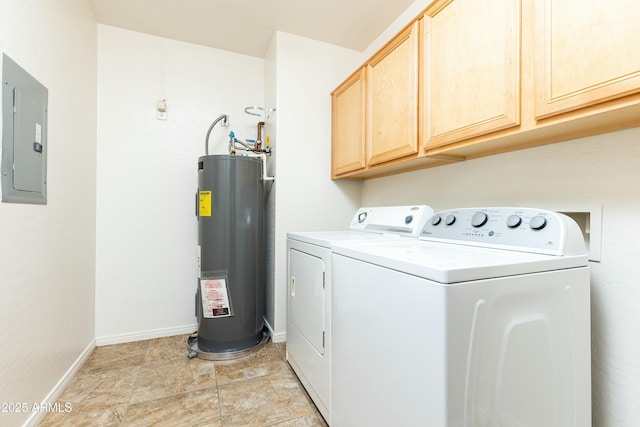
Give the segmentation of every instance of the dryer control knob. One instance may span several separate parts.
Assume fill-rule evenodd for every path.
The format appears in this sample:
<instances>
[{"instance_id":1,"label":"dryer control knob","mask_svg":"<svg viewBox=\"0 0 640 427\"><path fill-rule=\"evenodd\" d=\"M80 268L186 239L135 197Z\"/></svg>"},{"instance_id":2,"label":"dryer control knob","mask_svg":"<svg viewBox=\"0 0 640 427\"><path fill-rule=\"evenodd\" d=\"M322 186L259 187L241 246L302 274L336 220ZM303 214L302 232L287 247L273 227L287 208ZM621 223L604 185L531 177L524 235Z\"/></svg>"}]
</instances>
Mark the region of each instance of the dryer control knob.
<instances>
[{"instance_id":1,"label":"dryer control knob","mask_svg":"<svg viewBox=\"0 0 640 427\"><path fill-rule=\"evenodd\" d=\"M547 224L547 220L543 217L538 215L531 218L530 223L530 228L534 230L539 230L543 229L546 225Z\"/></svg>"},{"instance_id":2,"label":"dryer control knob","mask_svg":"<svg viewBox=\"0 0 640 427\"><path fill-rule=\"evenodd\" d=\"M432 226L436 226L440 224L442 219L439 215L434 215L431 219L431 224Z\"/></svg>"},{"instance_id":3,"label":"dryer control knob","mask_svg":"<svg viewBox=\"0 0 640 427\"><path fill-rule=\"evenodd\" d=\"M367 212L362 212L357 216L358 223L362 223L366 220L367 216Z\"/></svg>"},{"instance_id":4,"label":"dryer control knob","mask_svg":"<svg viewBox=\"0 0 640 427\"><path fill-rule=\"evenodd\" d=\"M510 228L515 228L519 226L522 222L522 220L520 216L513 214L514 215L510 215L507 219L507 226Z\"/></svg>"},{"instance_id":5,"label":"dryer control knob","mask_svg":"<svg viewBox=\"0 0 640 427\"><path fill-rule=\"evenodd\" d=\"M471 220L471 225L474 227L480 227L487 223L488 218L487 214L483 212L476 212L473 216Z\"/></svg>"},{"instance_id":6,"label":"dryer control knob","mask_svg":"<svg viewBox=\"0 0 640 427\"><path fill-rule=\"evenodd\" d=\"M453 215L447 215L447 216L445 219L445 224L448 226L452 225L455 223L456 219L457 218Z\"/></svg>"}]
</instances>

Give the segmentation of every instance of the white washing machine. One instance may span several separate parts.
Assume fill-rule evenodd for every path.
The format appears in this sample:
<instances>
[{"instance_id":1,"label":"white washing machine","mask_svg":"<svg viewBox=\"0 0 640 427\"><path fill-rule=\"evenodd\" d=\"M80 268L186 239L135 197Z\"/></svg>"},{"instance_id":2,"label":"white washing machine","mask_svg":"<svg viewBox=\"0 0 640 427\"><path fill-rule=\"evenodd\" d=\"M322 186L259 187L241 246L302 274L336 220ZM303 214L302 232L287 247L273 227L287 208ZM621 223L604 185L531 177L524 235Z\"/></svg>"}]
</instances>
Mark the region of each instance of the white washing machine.
<instances>
[{"instance_id":1,"label":"white washing machine","mask_svg":"<svg viewBox=\"0 0 640 427\"><path fill-rule=\"evenodd\" d=\"M379 426L476 427L583 427L591 425L590 356L590 275L582 234L573 220L559 213L527 208L451 209L438 213L426 224L419 239L370 243L344 242L333 246L331 409L331 427Z\"/></svg>"},{"instance_id":2,"label":"white washing machine","mask_svg":"<svg viewBox=\"0 0 640 427\"><path fill-rule=\"evenodd\" d=\"M325 419L329 422L331 418L330 395L331 331L331 248L336 242L347 241L379 241L417 237L428 219L433 215L433 209L424 205L414 206L375 207L360 208L354 216L348 230L328 232L310 232L288 233L287 244L288 291L286 348L288 361Z\"/></svg>"}]
</instances>

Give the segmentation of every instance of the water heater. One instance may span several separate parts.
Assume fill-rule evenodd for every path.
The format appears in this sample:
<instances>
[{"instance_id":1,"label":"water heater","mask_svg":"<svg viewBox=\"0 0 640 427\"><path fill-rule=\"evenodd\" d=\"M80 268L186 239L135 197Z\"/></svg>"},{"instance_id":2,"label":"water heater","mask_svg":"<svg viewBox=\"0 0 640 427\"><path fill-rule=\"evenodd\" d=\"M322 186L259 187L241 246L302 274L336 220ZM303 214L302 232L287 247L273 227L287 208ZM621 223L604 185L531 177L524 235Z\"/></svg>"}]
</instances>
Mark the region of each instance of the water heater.
<instances>
[{"instance_id":1,"label":"water heater","mask_svg":"<svg viewBox=\"0 0 640 427\"><path fill-rule=\"evenodd\" d=\"M189 338L190 357L197 357L210 360L221 360L237 358L254 352L268 342L269 336L264 324L265 298L265 204L261 159L254 157L230 155L206 155L198 159L198 191L196 197L196 212L198 219L198 242L199 276L197 282L195 309L198 325L198 333Z\"/></svg>"}]
</instances>

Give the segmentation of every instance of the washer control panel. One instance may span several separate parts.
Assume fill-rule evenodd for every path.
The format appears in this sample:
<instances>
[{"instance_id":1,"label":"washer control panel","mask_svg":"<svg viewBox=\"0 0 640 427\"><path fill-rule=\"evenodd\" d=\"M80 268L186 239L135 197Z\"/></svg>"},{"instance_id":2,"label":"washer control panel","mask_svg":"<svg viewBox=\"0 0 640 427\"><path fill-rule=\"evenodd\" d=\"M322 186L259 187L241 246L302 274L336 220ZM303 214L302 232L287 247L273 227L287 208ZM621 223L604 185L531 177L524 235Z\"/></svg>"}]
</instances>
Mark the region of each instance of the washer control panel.
<instances>
[{"instance_id":1,"label":"washer control panel","mask_svg":"<svg viewBox=\"0 0 640 427\"><path fill-rule=\"evenodd\" d=\"M427 221L420 234L420 238L428 240L436 240L480 246L489 246L560 255L564 253L569 238L574 240L571 244L573 248L584 248L584 241L581 233L575 233L579 228L571 218L553 211L529 208L463 208L438 212Z\"/></svg>"},{"instance_id":2,"label":"washer control panel","mask_svg":"<svg viewBox=\"0 0 640 427\"><path fill-rule=\"evenodd\" d=\"M363 207L359 209L354 216L350 224L350 229L354 230L378 233L389 233L417 237L420 233L424 225L434 213L433 209L425 205L416 205L414 206L396 206L374 207Z\"/></svg>"}]
</instances>

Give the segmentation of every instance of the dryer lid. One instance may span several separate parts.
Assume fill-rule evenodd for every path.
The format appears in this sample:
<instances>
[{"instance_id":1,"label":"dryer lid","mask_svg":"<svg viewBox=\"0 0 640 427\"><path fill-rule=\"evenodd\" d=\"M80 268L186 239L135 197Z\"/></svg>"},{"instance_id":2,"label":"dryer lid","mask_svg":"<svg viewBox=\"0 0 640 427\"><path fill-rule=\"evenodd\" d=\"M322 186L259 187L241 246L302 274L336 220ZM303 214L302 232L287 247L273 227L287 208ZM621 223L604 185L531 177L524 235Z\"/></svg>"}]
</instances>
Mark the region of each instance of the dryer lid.
<instances>
[{"instance_id":1,"label":"dryer lid","mask_svg":"<svg viewBox=\"0 0 640 427\"><path fill-rule=\"evenodd\" d=\"M399 236L408 237L417 237L420 233L428 220L433 216L433 209L425 205L411 205L404 206L362 207L355 214L350 223L349 230L335 231L323 231L291 232L286 234L288 238L326 247L331 249L333 243L344 241L377 239L381 236L395 238Z\"/></svg>"}]
</instances>

